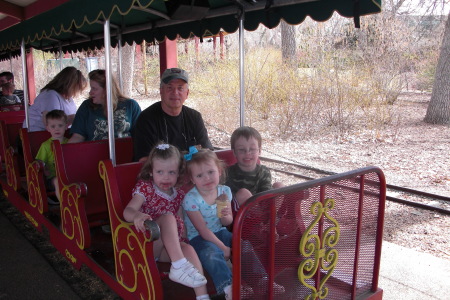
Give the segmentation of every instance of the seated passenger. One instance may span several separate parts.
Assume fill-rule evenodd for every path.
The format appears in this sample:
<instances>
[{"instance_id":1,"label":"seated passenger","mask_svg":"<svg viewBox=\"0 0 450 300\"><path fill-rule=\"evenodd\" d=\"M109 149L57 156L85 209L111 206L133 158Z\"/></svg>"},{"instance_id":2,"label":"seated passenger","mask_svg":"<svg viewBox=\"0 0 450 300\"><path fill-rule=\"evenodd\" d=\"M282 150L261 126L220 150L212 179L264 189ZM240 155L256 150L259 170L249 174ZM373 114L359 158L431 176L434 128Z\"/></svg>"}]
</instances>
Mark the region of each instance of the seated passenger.
<instances>
[{"instance_id":1,"label":"seated passenger","mask_svg":"<svg viewBox=\"0 0 450 300\"><path fill-rule=\"evenodd\" d=\"M80 106L77 111L71 129L72 135L68 143L75 143L88 141L108 139L107 109L106 96L106 81L105 70L98 69L90 72L89 77L90 86L89 99L85 100ZM116 81L113 76L112 81L112 100L114 123L114 132L116 138L126 137L130 136L141 110L139 105L135 100L125 97L120 90Z\"/></svg>"},{"instance_id":2,"label":"seated passenger","mask_svg":"<svg viewBox=\"0 0 450 300\"><path fill-rule=\"evenodd\" d=\"M220 185L220 181L224 174L224 166L215 153L208 149L197 150L192 146L189 153L185 155L187 162L187 171L191 181L196 185L187 193L183 203L185 222L189 241L197 253L203 266L212 278L218 294L225 294L225 299L232 299L232 273L226 262L231 258L232 234L225 228L233 222L233 215L229 204L219 204L231 198L231 191L228 186ZM248 283L259 290L268 283L268 275L249 242L244 240L242 250L242 258L243 278ZM285 288L273 282L273 287L276 294L284 293ZM259 279L256 283L251 281L256 273ZM253 290L251 286L246 288L249 295Z\"/></svg>"},{"instance_id":3,"label":"seated passenger","mask_svg":"<svg viewBox=\"0 0 450 300\"><path fill-rule=\"evenodd\" d=\"M213 149L202 117L199 112L184 105L185 100L189 97L189 80L188 73L184 70L177 68L171 68L165 70L161 76L160 91L161 101L155 103L143 111L138 120L133 137L134 147L134 159L137 161L146 159L150 151L160 140L175 146L181 151L188 151L189 147L199 145L204 148Z\"/></svg>"},{"instance_id":4,"label":"seated passenger","mask_svg":"<svg viewBox=\"0 0 450 300\"><path fill-rule=\"evenodd\" d=\"M258 164L259 156L261 152L262 140L261 136L257 130L251 127L244 126L235 130L232 135L230 140L231 148L238 162L227 169L227 180L225 184L230 187L233 194L233 211L236 212L242 204L246 202L252 195L275 188L279 188L285 185L277 181L272 186L272 182L270 170L264 165Z\"/></svg>"},{"instance_id":5,"label":"seated passenger","mask_svg":"<svg viewBox=\"0 0 450 300\"><path fill-rule=\"evenodd\" d=\"M47 131L51 134L51 138L42 143L40 147L36 156L36 160L44 162L45 166L44 173L46 180L46 185L47 191L55 191L58 199L59 191L58 184L56 176L55 165L55 159L54 154L51 148L52 142L54 140L59 140L61 144L67 143L68 139L64 135L67 128L68 127L67 116L62 110L52 110L46 114L46 127ZM59 205L59 200L50 198L48 198L48 203L54 205Z\"/></svg>"},{"instance_id":6,"label":"seated passenger","mask_svg":"<svg viewBox=\"0 0 450 300\"><path fill-rule=\"evenodd\" d=\"M68 124L71 125L77 108L73 98L84 90L86 86L86 79L79 70L74 67L66 67L61 71L46 85L42 88L38 96L34 100L34 104L28 107L29 124L28 131L30 132L46 130L45 117L48 112L56 109L63 110L68 117ZM23 126L25 128L27 124L25 119Z\"/></svg>"},{"instance_id":7,"label":"seated passenger","mask_svg":"<svg viewBox=\"0 0 450 300\"><path fill-rule=\"evenodd\" d=\"M202 266L193 248L185 242L184 233L184 224L179 215L182 201L185 195L184 191L175 187L179 180L183 167L183 160L180 153L176 147L166 144L159 144L153 149L138 175L138 181L133 190L133 196L123 213L125 220L133 223L138 231L145 232L144 221L153 220L160 226L161 234L161 239L154 241L154 254L156 259L160 261L171 261L172 265L170 269L169 278L174 281L194 289L198 299L209 299L206 288L207 279L203 276Z\"/></svg>"},{"instance_id":8,"label":"seated passenger","mask_svg":"<svg viewBox=\"0 0 450 300\"><path fill-rule=\"evenodd\" d=\"M6 71L0 73L0 86L6 83L10 83L14 85L15 85L14 78L14 74L11 72ZM13 93L13 94L18 96L21 104L25 103L24 102L24 92L23 90L19 90L14 88ZM0 96L2 96L2 94L0 91Z\"/></svg>"},{"instance_id":9,"label":"seated passenger","mask_svg":"<svg viewBox=\"0 0 450 300\"><path fill-rule=\"evenodd\" d=\"M2 94L0 97L0 106L13 105L15 104L20 106L21 102L18 96L14 94L13 93L15 89L15 85L12 83L8 82L1 85L2 89ZM21 107L16 107L18 108L14 110L19 110L20 108ZM3 112L6 109L2 109Z\"/></svg>"}]
</instances>

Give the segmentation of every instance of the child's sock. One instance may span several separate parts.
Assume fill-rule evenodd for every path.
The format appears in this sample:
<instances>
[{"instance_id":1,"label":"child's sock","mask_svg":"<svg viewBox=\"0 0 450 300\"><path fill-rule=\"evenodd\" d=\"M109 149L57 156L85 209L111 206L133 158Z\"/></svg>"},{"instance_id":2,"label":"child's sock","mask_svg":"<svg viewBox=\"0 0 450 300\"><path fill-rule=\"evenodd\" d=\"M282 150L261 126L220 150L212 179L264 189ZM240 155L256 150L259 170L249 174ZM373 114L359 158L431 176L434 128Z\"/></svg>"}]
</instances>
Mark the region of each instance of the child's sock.
<instances>
[{"instance_id":1,"label":"child's sock","mask_svg":"<svg viewBox=\"0 0 450 300\"><path fill-rule=\"evenodd\" d=\"M196 299L197 300L210 300L210 298L208 294L204 294L204 295L197 296Z\"/></svg>"},{"instance_id":2,"label":"child's sock","mask_svg":"<svg viewBox=\"0 0 450 300\"><path fill-rule=\"evenodd\" d=\"M187 262L187 259L183 257L183 258L176 261L174 261L171 263L174 268L179 269L183 264Z\"/></svg>"},{"instance_id":3,"label":"child's sock","mask_svg":"<svg viewBox=\"0 0 450 300\"><path fill-rule=\"evenodd\" d=\"M225 299L229 300L227 299L233 299L231 298L232 296L232 285L229 285L224 288L225 298Z\"/></svg>"}]
</instances>

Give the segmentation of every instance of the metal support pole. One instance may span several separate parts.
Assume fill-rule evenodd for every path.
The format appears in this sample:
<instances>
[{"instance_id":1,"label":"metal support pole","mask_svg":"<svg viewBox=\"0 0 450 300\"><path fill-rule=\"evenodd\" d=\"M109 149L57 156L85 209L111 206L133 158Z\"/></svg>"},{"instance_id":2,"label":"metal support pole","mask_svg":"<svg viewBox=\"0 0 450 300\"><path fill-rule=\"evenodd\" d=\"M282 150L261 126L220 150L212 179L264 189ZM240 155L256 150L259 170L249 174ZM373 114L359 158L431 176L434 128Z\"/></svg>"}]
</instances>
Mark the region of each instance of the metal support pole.
<instances>
[{"instance_id":1,"label":"metal support pole","mask_svg":"<svg viewBox=\"0 0 450 300\"><path fill-rule=\"evenodd\" d=\"M11 52L9 52L9 56L10 66L10 72L13 73L14 73L13 70L12 56Z\"/></svg>"},{"instance_id":2,"label":"metal support pole","mask_svg":"<svg viewBox=\"0 0 450 300\"><path fill-rule=\"evenodd\" d=\"M62 48L62 44L63 43L59 42L59 54L60 66L60 70L61 72L63 68L62 64L63 54Z\"/></svg>"},{"instance_id":3,"label":"metal support pole","mask_svg":"<svg viewBox=\"0 0 450 300\"><path fill-rule=\"evenodd\" d=\"M123 86L122 67L122 45L121 47L122 41L122 35L120 31L117 37L118 41L118 67L119 83L121 91L123 91Z\"/></svg>"},{"instance_id":4,"label":"metal support pole","mask_svg":"<svg viewBox=\"0 0 450 300\"><path fill-rule=\"evenodd\" d=\"M239 60L240 82L240 126L244 126L245 124L245 91L244 68L244 12L243 8L240 9L242 9L241 13L239 17Z\"/></svg>"},{"instance_id":5,"label":"metal support pole","mask_svg":"<svg viewBox=\"0 0 450 300\"><path fill-rule=\"evenodd\" d=\"M112 86L111 63L111 53L110 49L111 45L110 34L110 23L109 19L104 22L104 40L105 46L104 44L105 52L105 74L106 80L107 110L108 114L107 118L108 122L108 128L109 146L110 158L114 167L116 164L115 146L114 133L114 129L113 108L111 96L112 96Z\"/></svg>"},{"instance_id":6,"label":"metal support pole","mask_svg":"<svg viewBox=\"0 0 450 300\"><path fill-rule=\"evenodd\" d=\"M21 46L22 69L23 85L24 96L24 100L25 120L25 124L26 128L29 128L28 103L29 104L28 84L27 75L27 69L26 52L24 39L22 39Z\"/></svg>"}]
</instances>

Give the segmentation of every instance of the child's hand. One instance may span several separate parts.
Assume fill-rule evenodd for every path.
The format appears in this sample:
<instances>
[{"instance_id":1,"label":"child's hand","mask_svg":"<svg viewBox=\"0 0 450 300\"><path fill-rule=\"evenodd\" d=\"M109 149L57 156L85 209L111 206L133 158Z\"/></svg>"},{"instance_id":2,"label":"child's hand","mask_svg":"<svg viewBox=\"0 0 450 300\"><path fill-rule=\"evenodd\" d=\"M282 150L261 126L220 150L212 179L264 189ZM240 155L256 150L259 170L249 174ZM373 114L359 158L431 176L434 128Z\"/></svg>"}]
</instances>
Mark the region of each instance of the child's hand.
<instances>
[{"instance_id":1,"label":"child's hand","mask_svg":"<svg viewBox=\"0 0 450 300\"><path fill-rule=\"evenodd\" d=\"M221 216L222 216L221 218L227 217L231 215L232 215L232 211L230 205L229 205L225 207L221 210Z\"/></svg>"},{"instance_id":2,"label":"child's hand","mask_svg":"<svg viewBox=\"0 0 450 300\"><path fill-rule=\"evenodd\" d=\"M152 220L152 219L149 215L139 212L138 212L135 217L133 221L137 231L140 232L145 232L146 228L145 230L144 222L147 220Z\"/></svg>"},{"instance_id":3,"label":"child's hand","mask_svg":"<svg viewBox=\"0 0 450 300\"><path fill-rule=\"evenodd\" d=\"M228 261L230 259L231 255L231 249L230 247L226 247L224 250L224 257L225 261Z\"/></svg>"}]
</instances>

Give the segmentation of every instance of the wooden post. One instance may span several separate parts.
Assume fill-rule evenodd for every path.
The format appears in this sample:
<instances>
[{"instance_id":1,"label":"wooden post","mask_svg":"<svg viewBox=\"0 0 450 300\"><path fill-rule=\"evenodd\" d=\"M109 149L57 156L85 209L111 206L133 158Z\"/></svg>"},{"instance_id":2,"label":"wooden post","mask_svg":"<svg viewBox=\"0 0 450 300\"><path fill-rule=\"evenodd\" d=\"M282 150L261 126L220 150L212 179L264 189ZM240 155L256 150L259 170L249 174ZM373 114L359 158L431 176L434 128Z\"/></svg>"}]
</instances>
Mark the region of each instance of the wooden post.
<instances>
[{"instance_id":1,"label":"wooden post","mask_svg":"<svg viewBox=\"0 0 450 300\"><path fill-rule=\"evenodd\" d=\"M213 55L215 61L216 59L216 36L213 36Z\"/></svg>"},{"instance_id":2,"label":"wooden post","mask_svg":"<svg viewBox=\"0 0 450 300\"><path fill-rule=\"evenodd\" d=\"M36 98L36 93L35 80L34 71L33 52L33 48L30 48L30 51L26 53L26 58L27 72L26 77L27 75L28 89L29 103L30 105L34 103L34 99Z\"/></svg>"},{"instance_id":3,"label":"wooden post","mask_svg":"<svg viewBox=\"0 0 450 300\"><path fill-rule=\"evenodd\" d=\"M161 74L168 68L176 67L178 66L177 61L177 45L176 40L172 41L166 38L163 42L159 44L160 60L160 74Z\"/></svg>"},{"instance_id":4,"label":"wooden post","mask_svg":"<svg viewBox=\"0 0 450 300\"><path fill-rule=\"evenodd\" d=\"M224 35L222 31L219 32L220 49L220 59L224 60Z\"/></svg>"}]
</instances>

